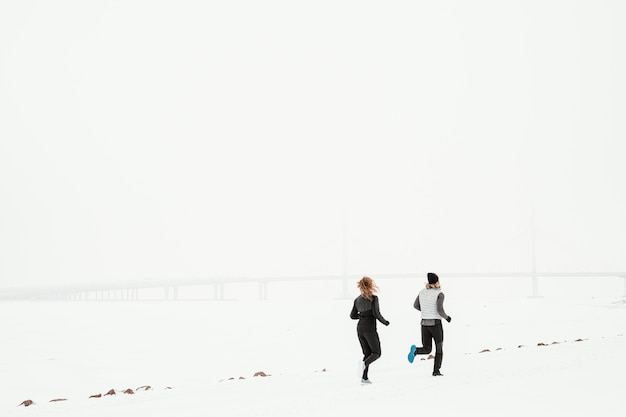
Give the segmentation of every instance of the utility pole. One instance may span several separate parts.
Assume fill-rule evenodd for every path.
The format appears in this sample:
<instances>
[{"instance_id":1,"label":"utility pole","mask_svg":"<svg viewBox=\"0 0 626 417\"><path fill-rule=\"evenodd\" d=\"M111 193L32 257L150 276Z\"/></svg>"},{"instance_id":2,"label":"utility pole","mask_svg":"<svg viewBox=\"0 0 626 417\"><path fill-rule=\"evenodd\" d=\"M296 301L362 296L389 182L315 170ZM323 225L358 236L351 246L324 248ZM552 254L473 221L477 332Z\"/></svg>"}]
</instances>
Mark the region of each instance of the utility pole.
<instances>
[{"instance_id":1,"label":"utility pole","mask_svg":"<svg viewBox=\"0 0 626 417\"><path fill-rule=\"evenodd\" d=\"M347 266L347 231L346 218L345 207L342 210L342 219L341 223L342 227L342 264L343 286L343 298L346 299L348 298L348 289Z\"/></svg>"},{"instance_id":2,"label":"utility pole","mask_svg":"<svg viewBox=\"0 0 626 417\"><path fill-rule=\"evenodd\" d=\"M538 297L538 280L536 272L536 242L535 221L534 206L531 210L531 258L532 266L531 264L532 284L532 297Z\"/></svg>"}]
</instances>

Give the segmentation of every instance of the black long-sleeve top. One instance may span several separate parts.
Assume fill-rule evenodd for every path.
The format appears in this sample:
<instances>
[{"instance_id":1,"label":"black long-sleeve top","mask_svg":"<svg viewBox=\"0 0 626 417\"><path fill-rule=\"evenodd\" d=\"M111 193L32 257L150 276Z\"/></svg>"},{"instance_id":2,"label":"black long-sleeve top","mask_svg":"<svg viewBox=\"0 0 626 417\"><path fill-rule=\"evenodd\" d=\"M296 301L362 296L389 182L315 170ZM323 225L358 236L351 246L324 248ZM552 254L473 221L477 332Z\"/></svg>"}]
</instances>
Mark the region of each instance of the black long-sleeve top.
<instances>
[{"instance_id":1,"label":"black long-sleeve top","mask_svg":"<svg viewBox=\"0 0 626 417\"><path fill-rule=\"evenodd\" d=\"M376 320L387 326L390 323L381 315L379 305L378 297L374 295L372 301L361 295L354 300L353 307L350 313L350 318L359 320L357 327L357 331L361 332L376 331Z\"/></svg>"}]
</instances>

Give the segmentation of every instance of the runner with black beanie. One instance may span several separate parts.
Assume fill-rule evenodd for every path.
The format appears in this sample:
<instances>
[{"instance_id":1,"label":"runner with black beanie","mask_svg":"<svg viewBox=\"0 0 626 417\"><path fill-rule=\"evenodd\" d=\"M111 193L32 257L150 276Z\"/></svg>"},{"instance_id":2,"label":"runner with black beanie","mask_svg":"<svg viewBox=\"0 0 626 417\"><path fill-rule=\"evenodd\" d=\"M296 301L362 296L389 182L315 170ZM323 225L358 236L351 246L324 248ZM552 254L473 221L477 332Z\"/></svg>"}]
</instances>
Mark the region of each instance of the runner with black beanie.
<instances>
[{"instance_id":1,"label":"runner with black beanie","mask_svg":"<svg viewBox=\"0 0 626 417\"><path fill-rule=\"evenodd\" d=\"M408 356L409 363L413 363L415 355L428 354L432 351L432 342L434 339L436 349L432 376L443 376L440 372L443 356L443 329L441 319L451 322L451 316L447 315L443 307L444 295L441 289L438 276L434 273L427 273L428 282L425 288L420 291L414 303L414 307L421 312L421 327L422 347L411 346Z\"/></svg>"}]
</instances>

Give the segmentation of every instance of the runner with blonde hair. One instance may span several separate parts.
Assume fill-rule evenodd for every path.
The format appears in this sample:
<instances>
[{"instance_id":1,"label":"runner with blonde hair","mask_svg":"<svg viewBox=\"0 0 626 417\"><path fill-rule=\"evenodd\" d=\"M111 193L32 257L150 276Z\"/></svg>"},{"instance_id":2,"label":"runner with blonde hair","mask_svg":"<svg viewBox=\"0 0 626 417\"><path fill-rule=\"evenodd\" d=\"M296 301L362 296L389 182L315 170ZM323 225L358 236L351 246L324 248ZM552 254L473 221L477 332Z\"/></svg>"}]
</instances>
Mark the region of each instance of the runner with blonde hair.
<instances>
[{"instance_id":1,"label":"runner with blonde hair","mask_svg":"<svg viewBox=\"0 0 626 417\"><path fill-rule=\"evenodd\" d=\"M388 327L389 321L384 318L380 312L378 297L374 293L378 291L378 287L370 277L364 276L357 284L361 294L354 301L350 316L354 320L359 320L357 326L357 335L363 354L363 360L361 363L362 374L361 379L361 384L370 384L368 376L369 365L381 357L381 350L380 341L376 326L377 320Z\"/></svg>"}]
</instances>

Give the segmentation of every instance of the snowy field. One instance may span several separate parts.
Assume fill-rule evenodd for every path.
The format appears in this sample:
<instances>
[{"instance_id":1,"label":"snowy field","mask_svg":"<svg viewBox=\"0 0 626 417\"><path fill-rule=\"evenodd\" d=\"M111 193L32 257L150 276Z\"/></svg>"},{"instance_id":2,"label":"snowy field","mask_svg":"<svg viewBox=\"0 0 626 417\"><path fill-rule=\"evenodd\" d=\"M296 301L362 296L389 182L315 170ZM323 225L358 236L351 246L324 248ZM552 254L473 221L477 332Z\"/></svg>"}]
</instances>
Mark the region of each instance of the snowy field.
<instances>
[{"instance_id":1,"label":"snowy field","mask_svg":"<svg viewBox=\"0 0 626 417\"><path fill-rule=\"evenodd\" d=\"M337 283L275 286L267 301L259 301L251 294L230 295L225 301L182 301L88 302L0 302L3 335L0 353L0 416L128 417L233 416L260 416L389 415L405 412L421 415L508 416L621 414L624 409L624 380L626 373L626 307L623 296L623 279L588 279L575 285L562 280L541 283L542 298L528 298L529 283L514 280L493 282L473 281L470 285L441 277L447 311L453 318L445 327L443 377L431 377L432 360L417 360L410 365L406 358L410 344L420 344L418 312L411 307L422 282L379 281L382 314L391 322L390 327L379 326L383 354L370 368L371 386L361 386L357 365L361 355L355 332L356 322L349 319L352 300L338 297ZM18 405L27 399L35 402L28 407ZM269 376L252 376L259 371ZM123 394L129 387L135 394ZM113 389L116 395L103 395ZM358 294L350 288L351 297Z\"/></svg>"}]
</instances>

